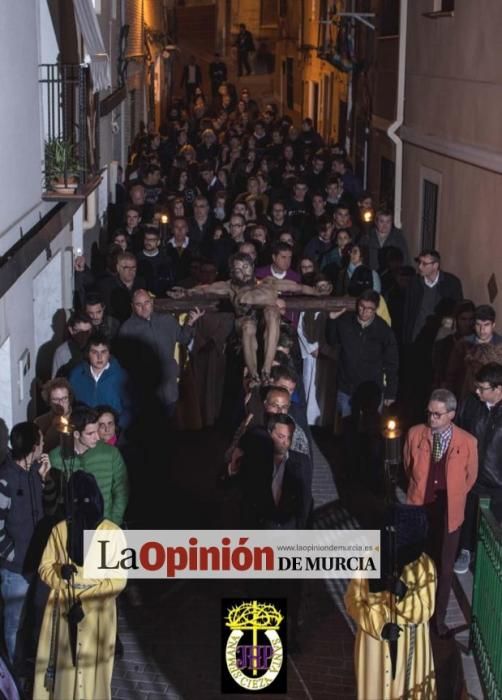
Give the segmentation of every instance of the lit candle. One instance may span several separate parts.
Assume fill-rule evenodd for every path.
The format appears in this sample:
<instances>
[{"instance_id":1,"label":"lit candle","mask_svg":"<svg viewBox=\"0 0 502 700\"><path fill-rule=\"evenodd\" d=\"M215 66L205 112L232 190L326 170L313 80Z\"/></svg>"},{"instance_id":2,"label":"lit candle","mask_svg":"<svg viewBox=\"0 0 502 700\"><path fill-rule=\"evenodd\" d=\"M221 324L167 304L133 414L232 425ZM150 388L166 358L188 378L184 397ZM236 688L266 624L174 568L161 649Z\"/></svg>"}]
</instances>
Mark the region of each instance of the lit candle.
<instances>
[{"instance_id":1,"label":"lit candle","mask_svg":"<svg viewBox=\"0 0 502 700\"><path fill-rule=\"evenodd\" d=\"M169 218L168 214L162 214L160 219L159 230L161 235L161 239L164 243L167 239L168 235L168 230Z\"/></svg>"},{"instance_id":2,"label":"lit candle","mask_svg":"<svg viewBox=\"0 0 502 700\"><path fill-rule=\"evenodd\" d=\"M59 419L58 430L60 434L60 446L63 460L71 459L74 455L74 448L73 427L68 419L62 416Z\"/></svg>"},{"instance_id":3,"label":"lit candle","mask_svg":"<svg viewBox=\"0 0 502 700\"><path fill-rule=\"evenodd\" d=\"M401 461L401 436L402 434L395 419L389 419L387 422L386 427L383 433L385 444L385 461L394 464L399 464Z\"/></svg>"},{"instance_id":4,"label":"lit candle","mask_svg":"<svg viewBox=\"0 0 502 700\"><path fill-rule=\"evenodd\" d=\"M363 214L363 219L365 223L370 223L373 219L373 214L372 210L365 210Z\"/></svg>"}]
</instances>

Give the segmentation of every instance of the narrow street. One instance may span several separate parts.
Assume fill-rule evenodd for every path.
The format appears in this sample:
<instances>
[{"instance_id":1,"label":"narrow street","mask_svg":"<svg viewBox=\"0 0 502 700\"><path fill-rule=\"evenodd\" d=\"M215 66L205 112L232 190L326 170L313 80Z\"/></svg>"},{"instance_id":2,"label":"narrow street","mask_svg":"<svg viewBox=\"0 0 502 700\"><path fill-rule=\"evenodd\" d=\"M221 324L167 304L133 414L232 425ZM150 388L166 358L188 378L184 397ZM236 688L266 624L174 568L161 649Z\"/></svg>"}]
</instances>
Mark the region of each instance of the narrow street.
<instances>
[{"instance_id":1,"label":"narrow street","mask_svg":"<svg viewBox=\"0 0 502 700\"><path fill-rule=\"evenodd\" d=\"M113 697L119 700L212 700L234 696L220 693L220 620L221 599L245 595L237 581L180 581L139 581L135 584L141 603L141 607L134 607L127 592L121 597L119 634L125 649L124 658L116 661L113 682ZM355 697L355 681L353 667L353 626L344 612L343 596L347 582L340 580L308 581L304 583L299 640L300 651L288 655L288 697L292 700L351 700ZM222 510L231 514L231 506L217 487L218 459L202 462L201 453L218 455L219 438L210 430L194 438L194 433L181 434L178 453L183 459L174 459L172 492L166 495L165 515L171 527L212 527L221 522ZM315 505L315 528L347 529L359 527L359 520L342 505L335 481L342 485L344 502L350 504L351 512L366 519L382 505L380 499L351 483L336 464L336 443L325 431L316 433L313 492ZM447 700L459 697L462 672L455 642L437 642L434 649L441 697ZM456 628L466 624L456 600L452 595L447 623ZM458 637L460 644L467 644L466 632Z\"/></svg>"}]
</instances>

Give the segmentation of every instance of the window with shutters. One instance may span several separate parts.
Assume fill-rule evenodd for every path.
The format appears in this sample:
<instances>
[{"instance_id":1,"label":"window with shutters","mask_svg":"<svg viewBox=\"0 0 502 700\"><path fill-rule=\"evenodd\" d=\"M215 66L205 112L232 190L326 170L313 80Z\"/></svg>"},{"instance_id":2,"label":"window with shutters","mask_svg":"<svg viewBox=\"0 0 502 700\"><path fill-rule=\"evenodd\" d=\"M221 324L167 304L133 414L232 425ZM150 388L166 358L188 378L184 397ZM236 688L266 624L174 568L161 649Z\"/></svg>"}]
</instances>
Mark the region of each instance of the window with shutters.
<instances>
[{"instance_id":1,"label":"window with shutters","mask_svg":"<svg viewBox=\"0 0 502 700\"><path fill-rule=\"evenodd\" d=\"M443 17L453 17L455 8L455 0L432 0L432 6L428 12L423 13L424 16L431 19L437 19Z\"/></svg>"},{"instance_id":2,"label":"window with shutters","mask_svg":"<svg viewBox=\"0 0 502 700\"><path fill-rule=\"evenodd\" d=\"M320 0L319 9L319 15L318 19L319 23L318 34L318 45L322 54L328 51L329 38L328 25L326 22L328 21L329 17L327 0Z\"/></svg>"},{"instance_id":3,"label":"window with shutters","mask_svg":"<svg viewBox=\"0 0 502 700\"><path fill-rule=\"evenodd\" d=\"M438 208L439 188L438 184L423 177L422 184L422 221L421 228L422 248L427 249L434 249L436 246L436 235Z\"/></svg>"},{"instance_id":4,"label":"window with shutters","mask_svg":"<svg viewBox=\"0 0 502 700\"><path fill-rule=\"evenodd\" d=\"M439 12L453 12L455 8L455 0L434 0L434 11Z\"/></svg>"},{"instance_id":5,"label":"window with shutters","mask_svg":"<svg viewBox=\"0 0 502 700\"><path fill-rule=\"evenodd\" d=\"M294 108L294 62L293 58L286 58L286 100L287 108L291 110Z\"/></svg>"},{"instance_id":6,"label":"window with shutters","mask_svg":"<svg viewBox=\"0 0 502 700\"><path fill-rule=\"evenodd\" d=\"M278 0L261 0L260 9L260 25L263 27L278 27L279 9L279 4Z\"/></svg>"},{"instance_id":7,"label":"window with shutters","mask_svg":"<svg viewBox=\"0 0 502 700\"><path fill-rule=\"evenodd\" d=\"M127 39L126 58L131 58L143 56L144 52L144 38L143 34L144 20L144 13L143 0L126 0L126 22L129 26L129 30Z\"/></svg>"},{"instance_id":8,"label":"window with shutters","mask_svg":"<svg viewBox=\"0 0 502 700\"><path fill-rule=\"evenodd\" d=\"M379 36L382 37L397 36L399 33L400 0L383 0L381 6L380 17Z\"/></svg>"}]
</instances>

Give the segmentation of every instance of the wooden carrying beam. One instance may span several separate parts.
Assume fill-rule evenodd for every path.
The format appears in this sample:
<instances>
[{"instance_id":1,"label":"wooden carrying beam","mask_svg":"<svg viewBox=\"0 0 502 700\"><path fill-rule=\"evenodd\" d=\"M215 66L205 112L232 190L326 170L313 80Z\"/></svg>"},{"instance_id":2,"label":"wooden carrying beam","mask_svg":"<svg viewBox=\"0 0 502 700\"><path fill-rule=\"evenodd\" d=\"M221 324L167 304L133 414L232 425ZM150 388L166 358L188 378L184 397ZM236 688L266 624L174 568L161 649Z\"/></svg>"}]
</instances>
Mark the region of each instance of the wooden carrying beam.
<instances>
[{"instance_id":1,"label":"wooden carrying beam","mask_svg":"<svg viewBox=\"0 0 502 700\"><path fill-rule=\"evenodd\" d=\"M352 297L324 297L302 296L282 296L280 297L286 304L287 311L335 311L345 307L348 310L354 310L356 299ZM173 299L169 298L155 299L154 304L155 311L161 313L173 313L186 312L196 307L202 310L210 310L217 311L221 302L224 301L228 304L228 300L221 297L211 295L197 296L194 295L183 299Z\"/></svg>"}]
</instances>

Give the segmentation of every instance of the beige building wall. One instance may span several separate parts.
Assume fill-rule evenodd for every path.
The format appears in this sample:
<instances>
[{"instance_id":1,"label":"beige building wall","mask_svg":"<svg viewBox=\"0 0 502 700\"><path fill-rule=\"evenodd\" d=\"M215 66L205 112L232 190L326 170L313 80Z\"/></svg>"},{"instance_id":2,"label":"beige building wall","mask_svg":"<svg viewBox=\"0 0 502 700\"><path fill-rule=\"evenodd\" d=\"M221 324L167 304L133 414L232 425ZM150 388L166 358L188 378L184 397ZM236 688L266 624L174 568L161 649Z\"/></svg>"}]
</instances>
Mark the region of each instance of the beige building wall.
<instances>
[{"instance_id":1,"label":"beige building wall","mask_svg":"<svg viewBox=\"0 0 502 700\"><path fill-rule=\"evenodd\" d=\"M343 127L339 124L340 102L347 102L348 76L331 65L317 57L317 51L313 49L305 53L303 63L303 96L302 111L304 117L317 118L317 129L325 139L338 141ZM319 21L327 18L321 16L321 3L317 0L305 0L305 6L303 20L303 33L302 42L304 46L318 46L319 38ZM317 103L317 116L315 113Z\"/></svg>"},{"instance_id":2,"label":"beige building wall","mask_svg":"<svg viewBox=\"0 0 502 700\"><path fill-rule=\"evenodd\" d=\"M431 20L421 16L428 8L423 0L409 3L408 45L406 75L405 123L401 133L405 142L403 188L403 227L409 238L412 251L417 251L421 244L422 196L422 181L424 176L439 182L439 193L436 244L443 257L445 269L457 274L463 281L465 295L478 303L489 303L488 281L494 273L498 288L502 290L502 239L499 232L500 204L502 200L502 130L499 123L502 110L502 64L500 60L500 28L502 24L502 3L498 0L485 0L473 3L469 0L456 0L454 16ZM500 292L493 303L502 318L502 296Z\"/></svg>"},{"instance_id":3,"label":"beige building wall","mask_svg":"<svg viewBox=\"0 0 502 700\"><path fill-rule=\"evenodd\" d=\"M303 8L301 2L289 2L287 16L280 19L276 49L276 55L274 81L274 98L282 113L289 116L298 124L302 117L303 91L303 54L299 49L302 33L302 18ZM286 63L288 59L292 60L293 70L293 105L288 107L287 98L287 86Z\"/></svg>"},{"instance_id":4,"label":"beige building wall","mask_svg":"<svg viewBox=\"0 0 502 700\"><path fill-rule=\"evenodd\" d=\"M498 0L456 0L454 16L432 20L422 16L429 3L419 0L409 3L405 120L408 126L417 128L427 134L433 134L450 141L472 144L502 152L502 130L500 126L500 116L502 109L502 62L500 58L502 19L502 2Z\"/></svg>"},{"instance_id":5,"label":"beige building wall","mask_svg":"<svg viewBox=\"0 0 502 700\"><path fill-rule=\"evenodd\" d=\"M502 240L499 227L502 192L502 175L407 144L405 148L403 183L403 229L407 234L412 253L416 254L421 246L421 236L422 178L436 175L439 182L439 197L436 245L442 256L444 268L460 277L463 283L465 296L477 304L490 302L488 288L489 279L494 273L499 289L502 293ZM500 291L493 304L497 309L498 316L502 319L502 295Z\"/></svg>"},{"instance_id":6,"label":"beige building wall","mask_svg":"<svg viewBox=\"0 0 502 700\"><path fill-rule=\"evenodd\" d=\"M233 0L231 6L230 27L232 34L237 34L239 30L239 24L244 23L246 27L253 34L256 44L256 39L265 38L272 39L276 39L279 26L279 4L278 0ZM299 4L304 0L292 0ZM266 5L263 12L262 4Z\"/></svg>"}]
</instances>

